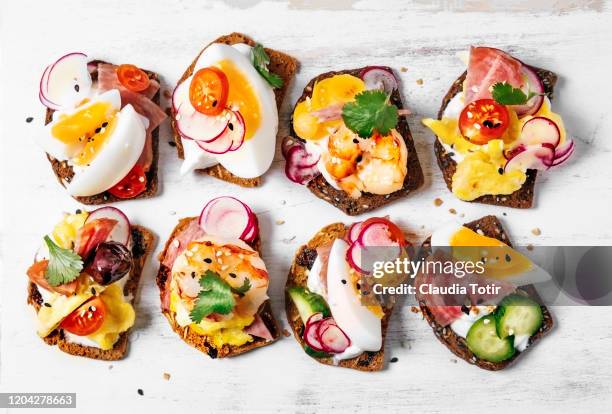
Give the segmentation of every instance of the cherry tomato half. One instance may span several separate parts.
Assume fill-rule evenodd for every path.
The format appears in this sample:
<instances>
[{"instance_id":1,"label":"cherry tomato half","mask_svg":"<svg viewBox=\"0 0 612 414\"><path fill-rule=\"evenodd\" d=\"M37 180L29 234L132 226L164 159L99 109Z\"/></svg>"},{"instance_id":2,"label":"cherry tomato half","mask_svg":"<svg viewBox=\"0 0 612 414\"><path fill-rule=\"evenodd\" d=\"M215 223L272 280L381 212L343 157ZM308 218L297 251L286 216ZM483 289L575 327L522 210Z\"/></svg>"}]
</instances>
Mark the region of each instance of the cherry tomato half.
<instances>
[{"instance_id":1,"label":"cherry tomato half","mask_svg":"<svg viewBox=\"0 0 612 414\"><path fill-rule=\"evenodd\" d=\"M122 199L129 199L134 197L145 191L147 184L147 179L143 167L137 163L128 174L117 184L108 190L113 195Z\"/></svg>"},{"instance_id":2,"label":"cherry tomato half","mask_svg":"<svg viewBox=\"0 0 612 414\"><path fill-rule=\"evenodd\" d=\"M117 69L117 74L119 82L125 87L130 90L136 92L141 92L147 89L149 85L150 81L148 76L145 72L134 65L128 64L121 64Z\"/></svg>"},{"instance_id":3,"label":"cherry tomato half","mask_svg":"<svg viewBox=\"0 0 612 414\"><path fill-rule=\"evenodd\" d=\"M508 128L509 124L509 114L507 108L492 99L481 99L470 103L464 108L459 117L459 128L462 134L466 139L475 144L482 145L487 143L491 140L500 138Z\"/></svg>"},{"instance_id":4,"label":"cherry tomato half","mask_svg":"<svg viewBox=\"0 0 612 414\"><path fill-rule=\"evenodd\" d=\"M385 218L381 217L373 217L364 221L361 225L361 229L365 229L368 225L376 223L381 223L386 225L388 229L391 239L401 245L406 245L406 243L403 232L399 227L389 220Z\"/></svg>"},{"instance_id":5,"label":"cherry tomato half","mask_svg":"<svg viewBox=\"0 0 612 414\"><path fill-rule=\"evenodd\" d=\"M224 72L215 67L208 67L199 70L195 73L190 84L189 91L189 99L193 107L199 112L206 115L218 115L224 110L226 105L229 91L229 85L228 80Z\"/></svg>"},{"instance_id":6,"label":"cherry tomato half","mask_svg":"<svg viewBox=\"0 0 612 414\"><path fill-rule=\"evenodd\" d=\"M96 296L87 301L71 313L61 322L60 327L71 333L81 336L87 336L97 331L102 325L104 321L106 313L106 306L100 297Z\"/></svg>"}]
</instances>

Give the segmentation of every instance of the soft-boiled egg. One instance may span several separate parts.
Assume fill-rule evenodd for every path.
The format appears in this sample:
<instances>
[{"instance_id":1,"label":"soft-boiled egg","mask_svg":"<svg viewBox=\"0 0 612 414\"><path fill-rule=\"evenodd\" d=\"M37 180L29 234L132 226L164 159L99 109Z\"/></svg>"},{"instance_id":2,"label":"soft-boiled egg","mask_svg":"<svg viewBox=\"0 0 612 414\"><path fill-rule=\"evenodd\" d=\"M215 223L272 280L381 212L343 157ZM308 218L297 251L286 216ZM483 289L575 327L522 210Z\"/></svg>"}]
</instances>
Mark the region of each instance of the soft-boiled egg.
<instances>
[{"instance_id":1,"label":"soft-boiled egg","mask_svg":"<svg viewBox=\"0 0 612 414\"><path fill-rule=\"evenodd\" d=\"M450 248L454 259L474 263L484 260L484 277L503 280L514 284L518 286L548 281L552 278L549 273L534 263L530 259L504 243L494 238L488 237L458 223L452 222L434 231L431 237L431 245L435 248Z\"/></svg>"},{"instance_id":2,"label":"soft-boiled egg","mask_svg":"<svg viewBox=\"0 0 612 414\"><path fill-rule=\"evenodd\" d=\"M244 178L252 178L260 176L269 169L274 156L277 130L278 130L278 114L274 91L253 66L251 59L251 47L245 44L228 45L215 43L206 48L197 61L193 73L202 68L214 66L222 70L228 79L229 89L227 105L229 109L238 110L244 119L246 131L244 143L236 150L220 154L210 154L188 140L183 138L185 157L184 165L181 169L182 174L194 169L204 168L219 163L234 175ZM175 100L189 106L189 87L192 77L189 77L177 87Z\"/></svg>"},{"instance_id":3,"label":"soft-boiled egg","mask_svg":"<svg viewBox=\"0 0 612 414\"><path fill-rule=\"evenodd\" d=\"M346 254L349 246L343 239L336 239L333 244L330 253L327 272L327 300L333 317L337 324L351 340L351 347L356 352L370 351L374 352L380 350L382 345L382 331L380 318L368 307L362 304L359 296L356 292L352 283L345 283L351 280L350 269L346 259Z\"/></svg>"},{"instance_id":4,"label":"soft-boiled egg","mask_svg":"<svg viewBox=\"0 0 612 414\"><path fill-rule=\"evenodd\" d=\"M70 110L54 112L52 122L46 126L45 133L36 137L37 143L51 156L72 166L75 175L66 186L70 195L77 196L88 196L100 193L112 187L128 174L141 155L146 139L146 128L142 118L131 105L126 105L122 110L119 90L113 89L94 97L90 100Z\"/></svg>"}]
</instances>

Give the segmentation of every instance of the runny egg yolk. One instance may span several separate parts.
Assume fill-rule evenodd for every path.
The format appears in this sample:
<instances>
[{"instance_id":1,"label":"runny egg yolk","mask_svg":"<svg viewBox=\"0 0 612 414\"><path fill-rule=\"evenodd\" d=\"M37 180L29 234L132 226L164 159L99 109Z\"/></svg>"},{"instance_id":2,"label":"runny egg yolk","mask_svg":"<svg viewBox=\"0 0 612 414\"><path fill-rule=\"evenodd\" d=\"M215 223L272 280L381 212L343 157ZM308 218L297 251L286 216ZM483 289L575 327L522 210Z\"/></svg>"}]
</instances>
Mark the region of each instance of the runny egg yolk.
<instances>
[{"instance_id":1,"label":"runny egg yolk","mask_svg":"<svg viewBox=\"0 0 612 414\"><path fill-rule=\"evenodd\" d=\"M503 278L509 276L513 276L527 271L532 268L532 262L526 257L502 242L496 239L482 235L466 227L462 227L451 236L449 244L452 249L452 254L455 259L463 260L475 263L479 261L484 261L484 267L485 271L483 276L493 278Z\"/></svg>"},{"instance_id":2,"label":"runny egg yolk","mask_svg":"<svg viewBox=\"0 0 612 414\"><path fill-rule=\"evenodd\" d=\"M229 88L227 104L228 108L238 110L244 119L246 131L245 132L245 140L251 139L261 124L261 107L257 94L243 72L229 59L225 59L216 63L215 66L222 70L228 79Z\"/></svg>"},{"instance_id":3,"label":"runny egg yolk","mask_svg":"<svg viewBox=\"0 0 612 414\"><path fill-rule=\"evenodd\" d=\"M82 145L82 149L78 154L73 161L77 165L81 166L89 164L99 152L111 134L116 122L116 109L108 102L100 101L84 107L72 114L61 115L59 119L50 130L53 137L68 145Z\"/></svg>"}]
</instances>

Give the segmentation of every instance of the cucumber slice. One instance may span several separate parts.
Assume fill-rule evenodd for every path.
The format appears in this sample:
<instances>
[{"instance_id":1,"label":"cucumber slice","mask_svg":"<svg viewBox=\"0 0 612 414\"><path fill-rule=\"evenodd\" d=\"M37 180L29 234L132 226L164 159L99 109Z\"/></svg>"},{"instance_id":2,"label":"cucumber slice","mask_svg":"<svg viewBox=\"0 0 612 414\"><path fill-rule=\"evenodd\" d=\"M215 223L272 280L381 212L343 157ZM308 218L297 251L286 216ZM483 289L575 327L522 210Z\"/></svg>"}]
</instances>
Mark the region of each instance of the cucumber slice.
<instances>
[{"instance_id":1,"label":"cucumber slice","mask_svg":"<svg viewBox=\"0 0 612 414\"><path fill-rule=\"evenodd\" d=\"M510 336L526 335L531 336L541 327L543 320L543 314L540 305L531 299L522 295L516 294L511 294L502 300L496 310L495 314L497 333L500 338L504 339Z\"/></svg>"},{"instance_id":2,"label":"cucumber slice","mask_svg":"<svg viewBox=\"0 0 612 414\"><path fill-rule=\"evenodd\" d=\"M325 353L327 352L318 351L314 350L314 349L307 345L304 345L304 349L307 354L315 358L326 358L331 357L331 354Z\"/></svg>"},{"instance_id":3,"label":"cucumber slice","mask_svg":"<svg viewBox=\"0 0 612 414\"><path fill-rule=\"evenodd\" d=\"M491 315L487 315L474 323L468 332L466 339L468 347L477 357L492 362L500 362L508 359L514 355L515 350L512 338L508 338L502 339L497 336L496 327L496 322L495 317Z\"/></svg>"},{"instance_id":4,"label":"cucumber slice","mask_svg":"<svg viewBox=\"0 0 612 414\"><path fill-rule=\"evenodd\" d=\"M297 308L303 323L306 323L310 316L316 313L321 312L325 318L331 316L329 308L324 298L317 294L310 291L306 288L299 286L295 286L288 288L287 292Z\"/></svg>"}]
</instances>

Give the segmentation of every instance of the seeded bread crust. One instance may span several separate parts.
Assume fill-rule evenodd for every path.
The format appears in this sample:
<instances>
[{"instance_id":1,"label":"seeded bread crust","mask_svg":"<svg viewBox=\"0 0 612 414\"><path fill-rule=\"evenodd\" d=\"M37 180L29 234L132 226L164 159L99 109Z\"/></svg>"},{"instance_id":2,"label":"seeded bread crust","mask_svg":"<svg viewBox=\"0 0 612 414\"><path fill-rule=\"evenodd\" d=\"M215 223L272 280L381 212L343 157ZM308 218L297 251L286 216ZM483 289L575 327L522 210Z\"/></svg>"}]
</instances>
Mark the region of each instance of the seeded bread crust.
<instances>
[{"instance_id":1,"label":"seeded bread crust","mask_svg":"<svg viewBox=\"0 0 612 414\"><path fill-rule=\"evenodd\" d=\"M495 371L501 370L509 366L526 352L517 352L510 359L497 363L484 360L479 358L470 351L464 338L458 335L449 327L444 327L436 322L433 314L427 305L423 301L419 301L421 311L425 319L432 328L436 337L442 343L452 352L458 357L473 365L486 370ZM505 243L511 247L512 245L499 219L496 216L490 215L463 225L474 231L481 230L485 236L491 237L499 240ZM543 322L541 328L529 338L529 350L541 339L553 329L554 323L551 313L546 306L541 305L543 316ZM525 294L540 303L542 303L533 285L520 286L519 293ZM424 248L431 248L431 236L422 243Z\"/></svg>"},{"instance_id":2,"label":"seeded bread crust","mask_svg":"<svg viewBox=\"0 0 612 414\"><path fill-rule=\"evenodd\" d=\"M312 193L351 216L362 214L376 209L407 195L422 186L424 182L424 177L406 117L400 115L398 124L396 129L404 139L407 151L407 172L402 188L390 194L380 195L365 192L357 199L352 198L344 191L338 190L329 184L321 174L310 181L307 186ZM315 83L335 75L348 74L359 77L360 72L365 68L353 69L327 72L319 75L310 81L306 86L301 96L295 104L294 109L301 102L311 97ZM391 96L391 102L402 110L403 104L399 90L395 89ZM293 128L293 115L290 122L290 135L300 140ZM392 68L384 67L391 72Z\"/></svg>"},{"instance_id":3,"label":"seeded bread crust","mask_svg":"<svg viewBox=\"0 0 612 414\"><path fill-rule=\"evenodd\" d=\"M295 286L306 286L309 272L317 256L316 247L331 244L335 239L344 237L348 229L343 223L333 223L322 228L306 245L302 245L298 250L292 263L287 280L285 290L285 306L287 319L302 350L306 344L303 338L304 326L297 308L287 293L288 288ZM377 352L371 352L367 351L354 358L340 361L337 366L368 372L379 371L384 368L384 342L393 307L383 309L385 314L382 320L382 333L383 347ZM332 358L321 358L311 357L322 364L336 366Z\"/></svg>"},{"instance_id":4,"label":"seeded bread crust","mask_svg":"<svg viewBox=\"0 0 612 414\"><path fill-rule=\"evenodd\" d=\"M66 340L63 329L57 328L45 338L41 339L49 345L57 345L59 349L68 354L90 358L110 361L123 359L127 355L129 330L120 334L118 339L111 350L103 350L96 347L86 346L70 342ZM141 226L133 225L131 227L133 266L129 279L124 287L124 294L133 296L131 302L133 305L135 299L146 260L153 249L155 239L153 234L147 229ZM37 313L43 304L42 296L36 284L29 282L28 289L27 304L33 306Z\"/></svg>"},{"instance_id":5,"label":"seeded bread crust","mask_svg":"<svg viewBox=\"0 0 612 414\"><path fill-rule=\"evenodd\" d=\"M296 59L284 53L272 49L264 48L270 58L269 71L278 75L283 79L283 87L274 90L278 112L280 111L283 99L299 65ZM222 165L218 164L209 168L196 170L197 173L209 175L225 181L245 187L256 187L261 185L261 177L251 178L243 178L236 176L228 171ZM215 43L221 43L229 45L244 43L252 47L256 45L255 41L249 37L243 34L234 32L228 35L222 36L210 43L207 47ZM184 151L181 138L176 125L175 114L172 113L171 123L179 159L184 159ZM181 77L177 83L178 84L184 81L192 74L197 61L206 48L204 48L197 56Z\"/></svg>"},{"instance_id":6,"label":"seeded bread crust","mask_svg":"<svg viewBox=\"0 0 612 414\"><path fill-rule=\"evenodd\" d=\"M525 209L533 206L534 196L534 190L537 173L537 170L527 170L527 178L520 189L509 195L485 195L471 201L486 204ZM448 154L436 136L434 144L434 150L438 165L441 170L448 189L452 192L452 178L456 170L457 165L449 153ZM463 88L463 84L467 75L467 70L453 83L443 100L441 107L438 113L438 119L442 119L442 116L447 106L454 96L462 92ZM537 68L533 68L537 73L544 85L545 92L549 99L553 98L554 87L558 78L556 74L548 70Z\"/></svg>"},{"instance_id":7,"label":"seeded bread crust","mask_svg":"<svg viewBox=\"0 0 612 414\"><path fill-rule=\"evenodd\" d=\"M151 133L153 157L149 170L146 174L147 180L147 186L145 191L131 199L148 198L153 196L157 193L158 185L158 167L159 153L158 149L159 143L159 126ZM47 154L48 159L59 183L64 187L72 180L74 173L72 166L68 165L66 161L60 161ZM110 192L106 191L96 195L83 197L79 196L72 197L84 205L98 205L111 203L125 200L112 195ZM49 124L52 120L53 110L47 108L45 118L45 125ZM160 83L160 79L158 75L152 71L144 70L150 78ZM161 87L152 99L153 102L160 106ZM97 81L97 68L91 75L93 81ZM95 60L89 63L95 64L102 63L108 63L101 60Z\"/></svg>"},{"instance_id":8,"label":"seeded bread crust","mask_svg":"<svg viewBox=\"0 0 612 414\"><path fill-rule=\"evenodd\" d=\"M273 315L269 298L259 307L258 314L272 335L273 339L269 341L262 338L253 337L252 341L240 346L224 345L219 349L209 341L208 337L194 332L187 327L181 327L175 320L171 312L162 310L162 312L169 322L171 327L185 342L206 354L213 359L218 358L233 357L257 348L269 345L276 341L280 336L280 330L277 322ZM179 222L166 242L163 250L159 255L160 267L156 278L156 282L160 292L160 298L163 302L163 298L166 293L166 281L171 275L171 269L163 264L168 249L174 238L194 220L198 219L197 217L181 218ZM258 237L250 246L259 252L261 243Z\"/></svg>"}]
</instances>

